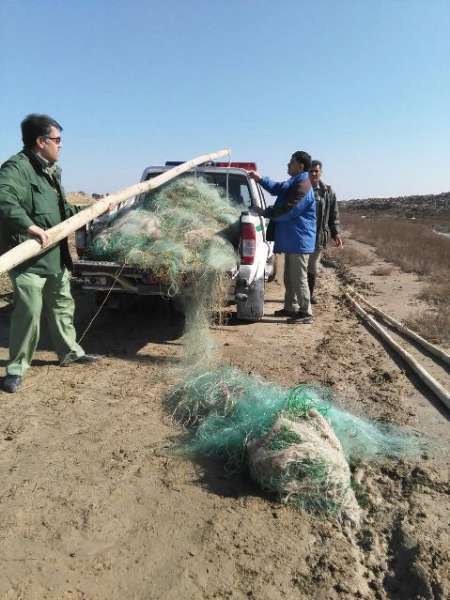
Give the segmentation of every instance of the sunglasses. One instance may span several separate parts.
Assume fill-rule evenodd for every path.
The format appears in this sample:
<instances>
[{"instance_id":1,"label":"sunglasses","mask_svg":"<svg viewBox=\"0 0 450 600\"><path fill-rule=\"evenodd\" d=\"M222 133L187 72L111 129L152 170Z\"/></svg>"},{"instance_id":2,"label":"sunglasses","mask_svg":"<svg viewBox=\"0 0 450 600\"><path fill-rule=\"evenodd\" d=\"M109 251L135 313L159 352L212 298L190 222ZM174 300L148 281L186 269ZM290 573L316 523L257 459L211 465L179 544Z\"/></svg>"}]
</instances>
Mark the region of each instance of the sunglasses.
<instances>
[{"instance_id":1,"label":"sunglasses","mask_svg":"<svg viewBox=\"0 0 450 600\"><path fill-rule=\"evenodd\" d=\"M62 139L62 138L58 136L59 137L44 136L45 140L46 139L52 140L55 144L60 144Z\"/></svg>"}]
</instances>

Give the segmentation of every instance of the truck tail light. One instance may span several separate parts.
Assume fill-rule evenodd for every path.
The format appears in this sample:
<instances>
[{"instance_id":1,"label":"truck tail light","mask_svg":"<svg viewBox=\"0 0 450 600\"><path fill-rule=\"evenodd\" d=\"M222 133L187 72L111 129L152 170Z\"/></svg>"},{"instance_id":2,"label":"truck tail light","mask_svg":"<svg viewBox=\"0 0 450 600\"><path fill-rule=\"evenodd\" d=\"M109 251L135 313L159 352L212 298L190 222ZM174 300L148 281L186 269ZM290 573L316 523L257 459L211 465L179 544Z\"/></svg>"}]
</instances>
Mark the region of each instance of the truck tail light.
<instances>
[{"instance_id":1,"label":"truck tail light","mask_svg":"<svg viewBox=\"0 0 450 600\"><path fill-rule=\"evenodd\" d=\"M251 265L254 263L256 250L256 229L254 224L250 223L241 223L241 264Z\"/></svg>"}]
</instances>

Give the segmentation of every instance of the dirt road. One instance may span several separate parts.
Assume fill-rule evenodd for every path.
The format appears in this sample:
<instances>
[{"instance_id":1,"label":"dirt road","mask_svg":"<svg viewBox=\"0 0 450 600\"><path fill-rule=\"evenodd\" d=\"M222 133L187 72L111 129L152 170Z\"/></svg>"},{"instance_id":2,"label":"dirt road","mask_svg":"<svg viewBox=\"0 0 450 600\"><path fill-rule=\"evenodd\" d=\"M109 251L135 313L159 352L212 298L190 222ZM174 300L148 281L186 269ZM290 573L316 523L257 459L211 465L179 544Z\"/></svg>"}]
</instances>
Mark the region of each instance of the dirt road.
<instances>
[{"instance_id":1,"label":"dirt road","mask_svg":"<svg viewBox=\"0 0 450 600\"><path fill-rule=\"evenodd\" d=\"M269 285L265 319L257 324L218 326L211 329L223 362L289 386L304 382L316 382L332 387L340 403L356 413L408 426L436 437L436 448L418 462L390 462L362 467L364 518L359 532L350 533L332 520L318 519L269 500L248 479L227 479L219 465L193 463L170 454L166 448L181 431L162 410L162 395L181 377L182 321L163 307L149 304L124 314L102 313L85 340L86 350L107 355L99 365L59 368L44 339L22 391L14 397L0 392L0 564L0 599L144 600L277 599L443 599L447 597L449 560L448 414L404 372L403 368L341 302L336 270L328 268L322 274L313 326L290 325L269 315L282 305L283 287L275 282ZM408 302L413 303L417 282L403 280L399 303L392 305L392 291L399 283L396 269L391 276L371 282L379 305L387 307L398 319ZM95 309L88 296L78 296L78 331L82 331ZM0 360L6 364L8 306L0 307ZM361 267L358 275L371 279Z\"/></svg>"}]
</instances>

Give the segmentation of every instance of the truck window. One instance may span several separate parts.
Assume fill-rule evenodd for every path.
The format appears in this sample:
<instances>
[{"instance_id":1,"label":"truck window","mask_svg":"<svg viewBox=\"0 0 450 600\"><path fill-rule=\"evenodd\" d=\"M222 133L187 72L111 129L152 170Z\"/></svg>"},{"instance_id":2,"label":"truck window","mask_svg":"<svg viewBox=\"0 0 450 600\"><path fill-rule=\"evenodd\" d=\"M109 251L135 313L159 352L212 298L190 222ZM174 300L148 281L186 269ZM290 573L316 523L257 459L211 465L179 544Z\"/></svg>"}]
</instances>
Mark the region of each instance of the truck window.
<instances>
[{"instance_id":1,"label":"truck window","mask_svg":"<svg viewBox=\"0 0 450 600\"><path fill-rule=\"evenodd\" d=\"M250 195L250 191L247 183L245 183L240 185L240 197L243 201L243 202L246 207L250 207L252 203Z\"/></svg>"},{"instance_id":2,"label":"truck window","mask_svg":"<svg viewBox=\"0 0 450 600\"><path fill-rule=\"evenodd\" d=\"M258 184L257 183L257 187L261 201L261 206L264 208L268 207L267 206L267 202L264 193L263 188Z\"/></svg>"},{"instance_id":3,"label":"truck window","mask_svg":"<svg viewBox=\"0 0 450 600\"><path fill-rule=\"evenodd\" d=\"M240 207L250 207L252 203L248 183L246 177L242 175L219 173L202 173L198 175L210 185L219 188L220 193L226 193L228 186L228 195L231 201Z\"/></svg>"},{"instance_id":4,"label":"truck window","mask_svg":"<svg viewBox=\"0 0 450 600\"><path fill-rule=\"evenodd\" d=\"M244 175L206 172L197 172L197 176L191 172L187 172L179 177L189 177L196 176L200 179L202 179L212 187L217 188L220 193L225 194L228 186L228 195L231 201L240 207L249 208L252 204L251 195L247 179ZM155 172L149 174L146 179L150 179L161 173ZM171 182L164 184L161 189L162 189Z\"/></svg>"}]
</instances>

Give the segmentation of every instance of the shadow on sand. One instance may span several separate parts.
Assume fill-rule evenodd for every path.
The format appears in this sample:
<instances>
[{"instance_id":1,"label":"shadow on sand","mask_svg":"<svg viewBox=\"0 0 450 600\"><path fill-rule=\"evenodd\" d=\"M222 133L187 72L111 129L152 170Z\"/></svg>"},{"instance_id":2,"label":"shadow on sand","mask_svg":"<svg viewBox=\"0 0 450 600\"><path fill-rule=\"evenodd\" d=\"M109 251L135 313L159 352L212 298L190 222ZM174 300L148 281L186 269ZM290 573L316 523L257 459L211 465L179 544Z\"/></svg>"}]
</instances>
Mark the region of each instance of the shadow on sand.
<instances>
[{"instance_id":1,"label":"shadow on sand","mask_svg":"<svg viewBox=\"0 0 450 600\"><path fill-rule=\"evenodd\" d=\"M184 325L184 317L174 310L171 303L158 297L132 297L119 309L112 310L105 306L93 322L82 342L83 347L87 353L106 355L155 364L163 364L169 362L177 362L177 358L163 355L138 356L139 351L149 343L164 344L173 343L183 335ZM75 293L76 308L75 323L79 339L98 310L93 295L85 293ZM7 349L9 344L9 320L12 309L11 305L0 308L0 347ZM52 351L52 347L45 322L44 315L42 319L41 336L37 350ZM33 360L33 366L58 364L57 358L53 360ZM0 366L5 366L8 360L0 360Z\"/></svg>"}]
</instances>

